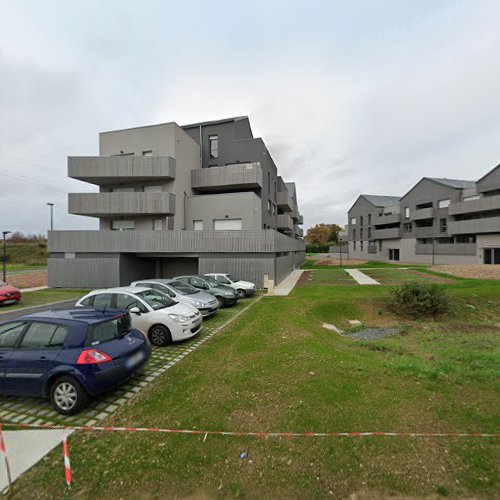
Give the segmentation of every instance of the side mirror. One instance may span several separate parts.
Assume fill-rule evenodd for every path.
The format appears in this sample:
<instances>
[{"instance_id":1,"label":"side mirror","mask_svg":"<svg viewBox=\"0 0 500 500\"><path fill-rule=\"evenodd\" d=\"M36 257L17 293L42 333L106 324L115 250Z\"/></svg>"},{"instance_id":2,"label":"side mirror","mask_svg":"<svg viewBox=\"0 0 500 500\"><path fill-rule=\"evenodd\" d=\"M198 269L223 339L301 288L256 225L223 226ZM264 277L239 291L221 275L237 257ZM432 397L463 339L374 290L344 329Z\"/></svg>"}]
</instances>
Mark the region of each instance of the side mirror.
<instances>
[{"instance_id":1,"label":"side mirror","mask_svg":"<svg viewBox=\"0 0 500 500\"><path fill-rule=\"evenodd\" d=\"M141 312L139 308L139 307L136 306L136 307L131 308L129 311L129 312L134 314L139 315L141 314Z\"/></svg>"}]
</instances>

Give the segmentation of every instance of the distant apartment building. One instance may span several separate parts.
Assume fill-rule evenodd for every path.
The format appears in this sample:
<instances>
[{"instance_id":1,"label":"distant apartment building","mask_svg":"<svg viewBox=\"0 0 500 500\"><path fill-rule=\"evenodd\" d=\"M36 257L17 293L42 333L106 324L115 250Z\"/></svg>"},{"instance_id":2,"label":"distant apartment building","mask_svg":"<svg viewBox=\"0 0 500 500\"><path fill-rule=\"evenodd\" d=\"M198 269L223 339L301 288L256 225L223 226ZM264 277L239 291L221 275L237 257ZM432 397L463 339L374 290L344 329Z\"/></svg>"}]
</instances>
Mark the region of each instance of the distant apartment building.
<instances>
[{"instance_id":1,"label":"distant apartment building","mask_svg":"<svg viewBox=\"0 0 500 500\"><path fill-rule=\"evenodd\" d=\"M350 256L355 259L395 262L435 264L500 264L500 164L476 181L424 177L403 196L360 195L348 213L348 236Z\"/></svg>"},{"instance_id":2,"label":"distant apartment building","mask_svg":"<svg viewBox=\"0 0 500 500\"><path fill-rule=\"evenodd\" d=\"M97 185L100 192L68 194L69 213L99 218L99 231L50 231L49 236L49 285L53 287L104 287L128 284L135 279L215 272L228 272L254 282L261 288L266 278L278 283L303 262L305 247L301 225L303 220L298 208L295 184L285 182L278 174L277 168L263 140L254 137L247 116L181 126L170 123L106 132L99 134L99 157L68 157L68 177Z\"/></svg>"}]
</instances>

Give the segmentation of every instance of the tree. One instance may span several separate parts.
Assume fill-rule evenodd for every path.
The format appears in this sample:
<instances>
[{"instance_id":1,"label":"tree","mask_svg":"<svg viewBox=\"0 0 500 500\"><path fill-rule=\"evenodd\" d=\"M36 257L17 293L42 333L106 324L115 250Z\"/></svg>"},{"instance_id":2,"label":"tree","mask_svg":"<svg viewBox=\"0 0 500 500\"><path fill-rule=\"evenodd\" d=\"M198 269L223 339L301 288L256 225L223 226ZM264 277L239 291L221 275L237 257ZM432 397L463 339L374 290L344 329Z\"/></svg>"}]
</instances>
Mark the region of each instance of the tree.
<instances>
[{"instance_id":1,"label":"tree","mask_svg":"<svg viewBox=\"0 0 500 500\"><path fill-rule=\"evenodd\" d=\"M321 223L314 226L308 229L305 238L309 243L314 244L326 244L330 242L337 243L338 241L338 234L342 229L339 225L335 224L327 224Z\"/></svg>"}]
</instances>

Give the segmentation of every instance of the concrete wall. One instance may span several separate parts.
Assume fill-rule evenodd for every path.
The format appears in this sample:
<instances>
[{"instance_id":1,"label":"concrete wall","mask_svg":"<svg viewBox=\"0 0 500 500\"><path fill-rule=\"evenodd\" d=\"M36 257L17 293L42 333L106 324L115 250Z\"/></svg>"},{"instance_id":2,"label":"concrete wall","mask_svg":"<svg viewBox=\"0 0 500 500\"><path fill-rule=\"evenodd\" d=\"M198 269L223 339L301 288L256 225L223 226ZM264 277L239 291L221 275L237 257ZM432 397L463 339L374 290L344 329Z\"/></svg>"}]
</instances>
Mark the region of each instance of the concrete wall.
<instances>
[{"instance_id":1,"label":"concrete wall","mask_svg":"<svg viewBox=\"0 0 500 500\"><path fill-rule=\"evenodd\" d=\"M484 176L477 182L477 188L478 192L485 192L495 190L500 190L500 164L498 166L494 168Z\"/></svg>"},{"instance_id":2,"label":"concrete wall","mask_svg":"<svg viewBox=\"0 0 500 500\"><path fill-rule=\"evenodd\" d=\"M257 230L261 228L262 212L262 207L260 198L254 192L236 192L238 193L208 194L187 197L187 230L193 230L193 220L203 220L203 230L213 230L214 219L242 219L242 230Z\"/></svg>"},{"instance_id":3,"label":"concrete wall","mask_svg":"<svg viewBox=\"0 0 500 500\"><path fill-rule=\"evenodd\" d=\"M483 253L484 248L500 248L500 232L497 234L490 234L478 235L476 240L477 246L477 263L484 263L484 251Z\"/></svg>"}]
</instances>

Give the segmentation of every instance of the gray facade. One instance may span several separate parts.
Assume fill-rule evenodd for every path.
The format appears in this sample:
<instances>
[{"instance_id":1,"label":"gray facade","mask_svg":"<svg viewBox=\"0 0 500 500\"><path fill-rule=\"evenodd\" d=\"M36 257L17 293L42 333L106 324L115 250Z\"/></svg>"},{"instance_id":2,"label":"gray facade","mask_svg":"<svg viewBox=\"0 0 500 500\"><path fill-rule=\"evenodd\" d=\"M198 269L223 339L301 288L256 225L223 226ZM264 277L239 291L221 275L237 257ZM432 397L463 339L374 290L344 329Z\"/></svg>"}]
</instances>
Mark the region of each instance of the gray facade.
<instances>
[{"instance_id":1,"label":"gray facade","mask_svg":"<svg viewBox=\"0 0 500 500\"><path fill-rule=\"evenodd\" d=\"M348 213L348 235L350 256L355 259L412 263L439 264L500 264L500 164L477 181L431 178L424 177L402 197L370 195L360 195Z\"/></svg>"},{"instance_id":2,"label":"gray facade","mask_svg":"<svg viewBox=\"0 0 500 500\"><path fill-rule=\"evenodd\" d=\"M179 274L213 272L231 272L262 287L266 277L278 283L303 262L305 249L301 228L302 218L298 209L294 183L285 183L277 174L277 168L261 138L253 138L248 117L241 117L183 126L171 123L100 133L100 156L68 157L68 173L70 177L99 186L97 193L71 193L68 198L70 213L99 218L99 231L54 231L49 233L49 285L55 287L96 287L124 285L133 280L149 277L170 277ZM286 200L279 205L278 198Z\"/></svg>"}]
</instances>

